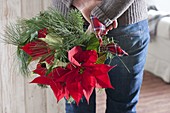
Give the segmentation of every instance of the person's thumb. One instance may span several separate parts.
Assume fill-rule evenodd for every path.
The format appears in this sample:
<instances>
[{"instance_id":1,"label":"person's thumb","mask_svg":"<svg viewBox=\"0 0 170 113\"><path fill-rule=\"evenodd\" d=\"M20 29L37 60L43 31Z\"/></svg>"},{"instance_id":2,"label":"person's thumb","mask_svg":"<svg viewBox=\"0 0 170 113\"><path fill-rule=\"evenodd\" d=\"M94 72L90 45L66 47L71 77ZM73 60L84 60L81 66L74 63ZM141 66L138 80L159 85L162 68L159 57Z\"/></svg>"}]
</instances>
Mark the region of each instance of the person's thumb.
<instances>
[{"instance_id":1,"label":"person's thumb","mask_svg":"<svg viewBox=\"0 0 170 113\"><path fill-rule=\"evenodd\" d=\"M88 29L86 31L87 34L92 34L90 33L94 32L92 25L90 24L88 27Z\"/></svg>"},{"instance_id":2,"label":"person's thumb","mask_svg":"<svg viewBox=\"0 0 170 113\"><path fill-rule=\"evenodd\" d=\"M117 28L118 26L118 22L119 21L115 20L113 22L113 28Z\"/></svg>"}]
</instances>

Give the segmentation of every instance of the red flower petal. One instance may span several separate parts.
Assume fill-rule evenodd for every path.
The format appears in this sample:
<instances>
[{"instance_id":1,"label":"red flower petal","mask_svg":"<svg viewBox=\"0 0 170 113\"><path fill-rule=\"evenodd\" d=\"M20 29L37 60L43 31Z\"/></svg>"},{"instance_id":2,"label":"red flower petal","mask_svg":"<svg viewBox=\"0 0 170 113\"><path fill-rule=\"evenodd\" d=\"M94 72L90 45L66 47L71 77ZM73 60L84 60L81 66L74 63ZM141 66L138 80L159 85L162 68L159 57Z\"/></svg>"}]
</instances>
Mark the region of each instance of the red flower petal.
<instances>
[{"instance_id":1,"label":"red flower petal","mask_svg":"<svg viewBox=\"0 0 170 113\"><path fill-rule=\"evenodd\" d=\"M88 64L92 64L96 63L98 56L96 51L94 50L87 50L83 52L81 56L81 58L83 62L84 63Z\"/></svg>"},{"instance_id":2,"label":"red flower petal","mask_svg":"<svg viewBox=\"0 0 170 113\"><path fill-rule=\"evenodd\" d=\"M79 69L74 69L76 70L73 70L67 73L66 75L66 79L64 80L66 80L66 84L72 84L73 83L82 81L83 76L81 76L80 72L79 74Z\"/></svg>"},{"instance_id":3,"label":"red flower petal","mask_svg":"<svg viewBox=\"0 0 170 113\"><path fill-rule=\"evenodd\" d=\"M89 102L89 100L92 93L93 93L94 87L89 87L88 89L85 89L84 88L83 93L87 101L88 104Z\"/></svg>"},{"instance_id":4,"label":"red flower petal","mask_svg":"<svg viewBox=\"0 0 170 113\"><path fill-rule=\"evenodd\" d=\"M56 82L65 82L66 76L67 73L71 71L69 70L61 67L57 67L56 69L55 67L51 73L50 72L48 76L52 77ZM62 79L62 77L63 77L63 78Z\"/></svg>"},{"instance_id":5,"label":"red flower petal","mask_svg":"<svg viewBox=\"0 0 170 113\"><path fill-rule=\"evenodd\" d=\"M36 78L32 81L29 83L35 83L47 85L50 85L51 81L51 79L46 77L38 77Z\"/></svg>"},{"instance_id":6,"label":"red flower petal","mask_svg":"<svg viewBox=\"0 0 170 113\"><path fill-rule=\"evenodd\" d=\"M50 85L53 91L56 98L57 98L57 102L58 102L63 98L65 94L64 91L61 91L65 88L63 87L59 89L58 85L57 84L53 82L51 85Z\"/></svg>"},{"instance_id":7,"label":"red flower petal","mask_svg":"<svg viewBox=\"0 0 170 113\"><path fill-rule=\"evenodd\" d=\"M47 71L46 67L42 67L43 64L38 63L37 66L37 67L33 72L42 76L45 76Z\"/></svg>"},{"instance_id":8,"label":"red flower petal","mask_svg":"<svg viewBox=\"0 0 170 113\"><path fill-rule=\"evenodd\" d=\"M45 28L38 31L38 38L45 38L47 34L47 29Z\"/></svg>"},{"instance_id":9,"label":"red flower petal","mask_svg":"<svg viewBox=\"0 0 170 113\"><path fill-rule=\"evenodd\" d=\"M45 60L48 64L52 65L54 62L54 53L52 52L47 55L42 57L40 61L38 62L44 62Z\"/></svg>"},{"instance_id":10,"label":"red flower petal","mask_svg":"<svg viewBox=\"0 0 170 113\"><path fill-rule=\"evenodd\" d=\"M37 58L50 53L51 52L46 43L42 41L38 40L33 42L28 43L24 46L22 48L26 53L32 57L33 57L33 60L37 59Z\"/></svg>"},{"instance_id":11,"label":"red flower petal","mask_svg":"<svg viewBox=\"0 0 170 113\"><path fill-rule=\"evenodd\" d=\"M70 97L69 91L68 90L66 86L64 89L65 98L68 100Z\"/></svg>"},{"instance_id":12,"label":"red flower petal","mask_svg":"<svg viewBox=\"0 0 170 113\"><path fill-rule=\"evenodd\" d=\"M93 71L94 69L97 73L101 74L108 73L111 69L115 67L116 66L110 66L106 64L96 64L91 67L92 69L93 67Z\"/></svg>"},{"instance_id":13,"label":"red flower petal","mask_svg":"<svg viewBox=\"0 0 170 113\"><path fill-rule=\"evenodd\" d=\"M92 73L90 69L90 72L87 68L86 71L85 69L82 75L78 75L81 76L82 76L82 81L81 81L83 88L88 89L90 87L95 87L96 83L96 78L94 74L93 76L93 71Z\"/></svg>"},{"instance_id":14,"label":"red flower petal","mask_svg":"<svg viewBox=\"0 0 170 113\"><path fill-rule=\"evenodd\" d=\"M96 64L96 65L92 67L94 71L93 72L92 74L96 77L96 81L97 81L96 87L101 88L113 88L110 82L110 80L108 74L108 72L115 66L109 66L105 64Z\"/></svg>"},{"instance_id":15,"label":"red flower petal","mask_svg":"<svg viewBox=\"0 0 170 113\"><path fill-rule=\"evenodd\" d=\"M66 67L66 69L73 70L77 68L77 67L72 64L73 63L68 63Z\"/></svg>"},{"instance_id":16,"label":"red flower petal","mask_svg":"<svg viewBox=\"0 0 170 113\"><path fill-rule=\"evenodd\" d=\"M77 66L80 66L80 64L74 57L78 52L79 54L83 51L82 50L80 46L77 46L68 51L68 58L70 62Z\"/></svg>"},{"instance_id":17,"label":"red flower petal","mask_svg":"<svg viewBox=\"0 0 170 113\"><path fill-rule=\"evenodd\" d=\"M94 50L90 50L82 51L81 47L79 46L77 46L75 47L68 52L68 58L70 62L77 66L81 66L81 64L87 64L85 65L90 64L88 65L93 64L97 61L98 56L96 51Z\"/></svg>"},{"instance_id":18,"label":"red flower petal","mask_svg":"<svg viewBox=\"0 0 170 113\"><path fill-rule=\"evenodd\" d=\"M69 84L67 87L70 94L76 102L78 106L80 99L81 101L81 99L83 95L83 90L82 85L78 82L74 82L76 83Z\"/></svg>"},{"instance_id":19,"label":"red flower petal","mask_svg":"<svg viewBox=\"0 0 170 113\"><path fill-rule=\"evenodd\" d=\"M83 76L82 81L81 82L84 90L83 91L85 97L88 103L89 101L89 100L94 88L95 87L97 82L96 83L96 79L95 76L91 73L89 73L91 72L87 70L85 71L84 72L82 75L79 76Z\"/></svg>"},{"instance_id":20,"label":"red flower petal","mask_svg":"<svg viewBox=\"0 0 170 113\"><path fill-rule=\"evenodd\" d=\"M68 77L65 77L70 70L60 67L56 68L54 68L51 73L46 76L44 76L38 77L31 82L32 83L36 83L41 84L50 85L56 98L57 98L57 101L60 101L65 95L66 99L68 99L70 95L69 92L69 91L66 86L66 78ZM38 73L40 73L42 72L39 72L38 68L36 71L38 71ZM41 66L40 65L36 66L41 68ZM65 79L60 79L62 77ZM73 92L72 94L74 95Z\"/></svg>"},{"instance_id":21,"label":"red flower petal","mask_svg":"<svg viewBox=\"0 0 170 113\"><path fill-rule=\"evenodd\" d=\"M49 64L53 64L54 62L54 55L49 55L51 56L49 56L44 60Z\"/></svg>"},{"instance_id":22,"label":"red flower petal","mask_svg":"<svg viewBox=\"0 0 170 113\"><path fill-rule=\"evenodd\" d=\"M102 74L97 76L96 75L97 82L96 87L101 88L113 88L113 86L111 84L110 79L108 75L109 74Z\"/></svg>"}]
</instances>

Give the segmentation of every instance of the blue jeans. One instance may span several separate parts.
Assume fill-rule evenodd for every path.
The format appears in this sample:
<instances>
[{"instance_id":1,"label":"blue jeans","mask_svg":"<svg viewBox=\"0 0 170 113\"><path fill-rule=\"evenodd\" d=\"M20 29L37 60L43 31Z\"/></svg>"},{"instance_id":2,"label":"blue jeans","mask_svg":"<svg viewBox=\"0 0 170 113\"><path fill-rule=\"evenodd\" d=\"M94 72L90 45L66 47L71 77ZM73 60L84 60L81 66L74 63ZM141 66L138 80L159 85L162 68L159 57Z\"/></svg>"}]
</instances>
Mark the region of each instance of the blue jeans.
<instances>
[{"instance_id":1,"label":"blue jeans","mask_svg":"<svg viewBox=\"0 0 170 113\"><path fill-rule=\"evenodd\" d=\"M144 67L147 51L147 49L150 37L149 35L148 24L147 20L144 20L137 23L125 26L118 27L118 28L113 30L108 33L108 37L114 37L114 40L130 55L128 56L124 56L119 58L117 57L111 60L111 65L118 65L110 71L109 74L110 79L112 84L115 89L114 90L110 89L106 89L107 98L106 113L136 113L136 105L138 101L139 97L140 90L143 78L143 73ZM75 103L70 104L66 103L66 113L96 113L95 92L91 95L90 102L88 105L84 97L78 107ZM110 63L109 58L106 62L106 63ZM124 65L125 63L126 67Z\"/></svg>"}]
</instances>

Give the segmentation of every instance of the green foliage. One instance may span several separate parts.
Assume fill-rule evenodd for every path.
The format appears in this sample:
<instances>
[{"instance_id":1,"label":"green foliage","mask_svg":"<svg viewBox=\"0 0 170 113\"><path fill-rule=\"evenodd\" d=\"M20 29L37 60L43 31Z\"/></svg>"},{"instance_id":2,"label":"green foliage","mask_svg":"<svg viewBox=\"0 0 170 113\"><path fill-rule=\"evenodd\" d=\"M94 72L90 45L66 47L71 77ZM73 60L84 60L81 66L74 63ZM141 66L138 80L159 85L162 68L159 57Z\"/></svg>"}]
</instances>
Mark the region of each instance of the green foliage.
<instances>
[{"instance_id":1,"label":"green foliage","mask_svg":"<svg viewBox=\"0 0 170 113\"><path fill-rule=\"evenodd\" d=\"M16 46L23 45L26 40L28 40L29 36L28 32L26 31L24 27L20 24L20 22L19 20L17 24L14 24L12 23L7 26L6 27L4 38L4 41L9 44L15 45Z\"/></svg>"},{"instance_id":2,"label":"green foliage","mask_svg":"<svg viewBox=\"0 0 170 113\"><path fill-rule=\"evenodd\" d=\"M39 87L44 88L48 88L48 86L46 85L41 84L37 84Z\"/></svg>"},{"instance_id":3,"label":"green foliage","mask_svg":"<svg viewBox=\"0 0 170 113\"><path fill-rule=\"evenodd\" d=\"M90 50L94 50L98 51L100 45L99 41L94 34L92 34L90 39L88 43L87 44L87 48L85 49Z\"/></svg>"},{"instance_id":4,"label":"green foliage","mask_svg":"<svg viewBox=\"0 0 170 113\"><path fill-rule=\"evenodd\" d=\"M30 19L21 19L19 20L15 23L11 23L10 25L6 26L4 38L5 43L11 44L17 46L18 46L17 54L21 65L21 70L24 74L22 75L28 75L29 71L28 66L31 60L30 56L25 53L21 48L26 44L32 41L37 40L38 32L40 30L46 28L48 33L48 35L43 39L39 39L46 42L52 50L56 51L55 58L61 61L66 62L68 61L67 57L67 53L72 47L77 46L85 46L90 39L91 35L86 34L83 27L84 21L83 21L81 13L76 10L71 10L67 17L65 17L61 14L55 9L50 8L46 11L42 12L36 16Z\"/></svg>"},{"instance_id":5,"label":"green foliage","mask_svg":"<svg viewBox=\"0 0 170 113\"><path fill-rule=\"evenodd\" d=\"M17 52L17 54L20 65L19 64L21 71L22 75L27 76L29 76L30 72L28 68L28 64L30 63L31 59L31 57L29 56L22 50L18 47Z\"/></svg>"},{"instance_id":6,"label":"green foliage","mask_svg":"<svg viewBox=\"0 0 170 113\"><path fill-rule=\"evenodd\" d=\"M53 35L54 34L47 34L45 38L38 38L41 40L45 42L51 47L54 47L50 49L53 49L57 48L57 45L59 45L63 43L62 37Z\"/></svg>"},{"instance_id":7,"label":"green foliage","mask_svg":"<svg viewBox=\"0 0 170 113\"><path fill-rule=\"evenodd\" d=\"M67 100L67 104L68 103L70 104L74 102L75 103L74 99L72 99L74 98L70 96L71 97Z\"/></svg>"},{"instance_id":8,"label":"green foliage","mask_svg":"<svg viewBox=\"0 0 170 113\"><path fill-rule=\"evenodd\" d=\"M72 10L68 13L66 17L61 14L55 9L51 8L47 10L30 19L21 19L16 22L18 23L12 24L14 23L10 24L6 27L4 38L5 36L4 40L6 43L14 45L18 47L17 52L18 59L20 63L20 67L21 71L24 75L28 76L30 71L29 71L28 67L30 63L32 60L31 56L30 56L21 49L24 45L35 40L41 40L47 43L49 48L54 52L50 54L54 54L55 58L54 64L49 66L49 68L48 72L50 72L57 64L58 66L58 61L60 61L64 64L69 61L67 55L69 50L75 46L81 46L85 48L83 49L90 50L95 50L98 52L102 52L98 49L100 49L100 45L98 40L95 35L96 34L88 34L85 32L83 27L84 23L81 13L76 10ZM103 50L103 54L99 54L99 57L96 63L104 63L105 58L113 59L114 56L110 53ZM38 31L43 29L46 28L47 30L47 34L45 38L38 38ZM114 42L113 38L108 38L105 36L101 38L103 38L103 44L106 45L111 42ZM42 56L42 58L40 59L45 59L48 55L46 56Z\"/></svg>"},{"instance_id":9,"label":"green foliage","mask_svg":"<svg viewBox=\"0 0 170 113\"><path fill-rule=\"evenodd\" d=\"M103 52L99 53L99 56L96 63L99 64L104 64L104 63L106 59L106 53L104 52L105 53L101 53Z\"/></svg>"}]
</instances>

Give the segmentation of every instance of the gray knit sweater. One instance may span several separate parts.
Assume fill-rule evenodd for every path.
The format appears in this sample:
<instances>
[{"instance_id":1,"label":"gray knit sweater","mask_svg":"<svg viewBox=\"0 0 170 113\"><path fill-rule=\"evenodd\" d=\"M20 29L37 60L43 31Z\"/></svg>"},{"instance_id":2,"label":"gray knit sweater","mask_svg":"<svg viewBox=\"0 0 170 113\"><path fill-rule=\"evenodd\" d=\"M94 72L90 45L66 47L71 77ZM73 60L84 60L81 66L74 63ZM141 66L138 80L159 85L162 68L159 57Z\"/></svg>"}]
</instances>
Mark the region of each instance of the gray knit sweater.
<instances>
[{"instance_id":1,"label":"gray knit sweater","mask_svg":"<svg viewBox=\"0 0 170 113\"><path fill-rule=\"evenodd\" d=\"M104 21L108 19L114 20L117 19L119 24L119 26L131 24L141 21L145 19L147 19L147 10L145 0L102 0L102 3L94 8L91 13L99 18L99 19L102 23L106 22ZM69 10L70 10L71 6L73 0L53 0L53 4L62 14L66 15Z\"/></svg>"}]
</instances>

